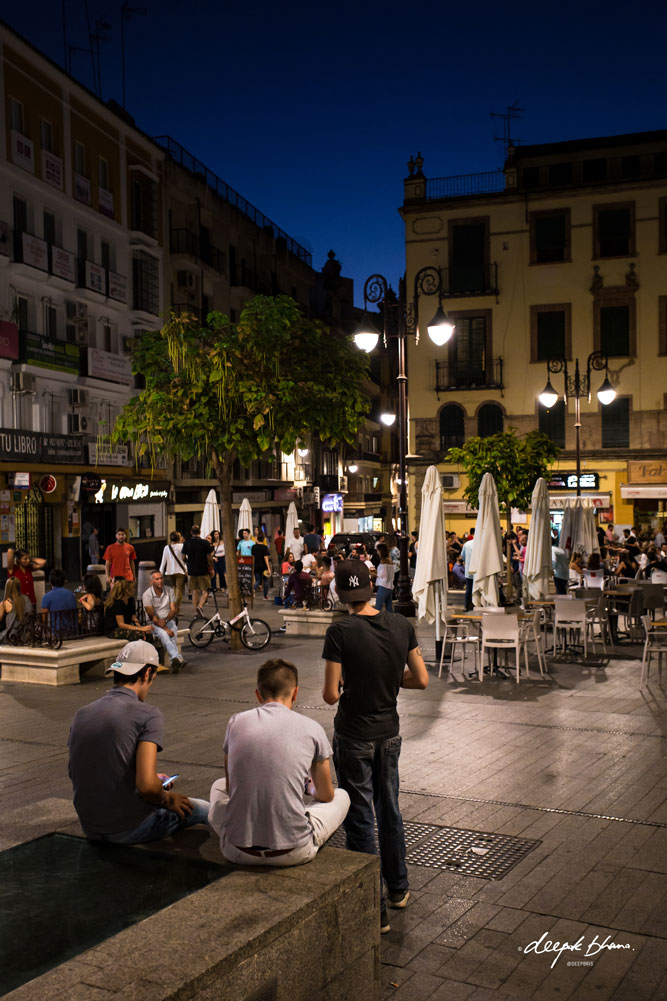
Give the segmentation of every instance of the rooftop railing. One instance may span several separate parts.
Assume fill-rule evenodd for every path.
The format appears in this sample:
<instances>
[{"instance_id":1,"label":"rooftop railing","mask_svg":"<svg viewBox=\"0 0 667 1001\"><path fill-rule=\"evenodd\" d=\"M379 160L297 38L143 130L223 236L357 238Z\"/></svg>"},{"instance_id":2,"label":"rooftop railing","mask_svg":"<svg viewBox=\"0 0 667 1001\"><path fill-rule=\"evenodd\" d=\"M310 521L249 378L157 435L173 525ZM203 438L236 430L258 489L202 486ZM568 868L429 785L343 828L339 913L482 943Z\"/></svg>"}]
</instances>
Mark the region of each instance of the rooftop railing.
<instances>
[{"instance_id":1,"label":"rooftop railing","mask_svg":"<svg viewBox=\"0 0 667 1001\"><path fill-rule=\"evenodd\" d=\"M501 169L493 171L426 179L426 200L445 198L463 197L481 194L498 193L505 191L505 177Z\"/></svg>"}]
</instances>

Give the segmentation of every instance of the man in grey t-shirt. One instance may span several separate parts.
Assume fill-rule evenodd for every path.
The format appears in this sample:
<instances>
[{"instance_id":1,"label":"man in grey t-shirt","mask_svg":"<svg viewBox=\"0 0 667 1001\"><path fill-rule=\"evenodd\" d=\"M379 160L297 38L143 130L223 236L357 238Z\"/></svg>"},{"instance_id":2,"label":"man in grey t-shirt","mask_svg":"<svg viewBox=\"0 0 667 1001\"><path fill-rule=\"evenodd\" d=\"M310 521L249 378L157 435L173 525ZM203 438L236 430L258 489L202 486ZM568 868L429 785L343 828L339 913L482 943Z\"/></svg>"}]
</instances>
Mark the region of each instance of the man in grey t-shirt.
<instances>
[{"instance_id":1,"label":"man in grey t-shirt","mask_svg":"<svg viewBox=\"0 0 667 1001\"><path fill-rule=\"evenodd\" d=\"M331 774L332 749L321 725L293 711L298 691L298 672L293 665L281 659L266 661L258 671L256 695L260 706L233 716L228 724L224 745L226 777L215 782L211 788L209 822L219 836L223 854L230 862L245 865L291 866L310 861L342 822L349 808L349 796L344 790L334 789Z\"/></svg>"},{"instance_id":2,"label":"man in grey t-shirt","mask_svg":"<svg viewBox=\"0 0 667 1001\"><path fill-rule=\"evenodd\" d=\"M155 648L145 641L134 641L126 644L105 675L114 674L115 687L99 699L79 710L74 717L69 736L69 775L73 785L74 805L85 833L91 841L124 844L138 844L163 838L184 827L207 822L209 802L189 798L164 787L162 783L167 777L156 772L157 754L162 748L164 719L161 710L145 702L160 663Z\"/></svg>"}]
</instances>

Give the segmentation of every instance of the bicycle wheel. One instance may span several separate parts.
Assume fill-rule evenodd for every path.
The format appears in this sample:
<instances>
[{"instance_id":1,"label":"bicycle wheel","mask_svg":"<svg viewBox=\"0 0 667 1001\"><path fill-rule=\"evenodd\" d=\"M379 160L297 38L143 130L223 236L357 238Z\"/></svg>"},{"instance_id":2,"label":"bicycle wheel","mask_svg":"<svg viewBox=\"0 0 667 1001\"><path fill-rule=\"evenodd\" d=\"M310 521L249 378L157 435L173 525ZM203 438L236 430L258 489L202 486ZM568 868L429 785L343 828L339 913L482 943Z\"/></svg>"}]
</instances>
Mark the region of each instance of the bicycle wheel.
<instances>
[{"instance_id":1,"label":"bicycle wheel","mask_svg":"<svg viewBox=\"0 0 667 1001\"><path fill-rule=\"evenodd\" d=\"M271 636L271 631L270 627L264 620L258 619L251 619L250 622L245 622L241 629L241 640L246 648L256 650L261 650L270 642Z\"/></svg>"},{"instance_id":2,"label":"bicycle wheel","mask_svg":"<svg viewBox=\"0 0 667 1001\"><path fill-rule=\"evenodd\" d=\"M206 647L212 641L215 630L215 626L211 621L198 617L193 620L190 625L189 640L192 645L198 648Z\"/></svg>"}]
</instances>

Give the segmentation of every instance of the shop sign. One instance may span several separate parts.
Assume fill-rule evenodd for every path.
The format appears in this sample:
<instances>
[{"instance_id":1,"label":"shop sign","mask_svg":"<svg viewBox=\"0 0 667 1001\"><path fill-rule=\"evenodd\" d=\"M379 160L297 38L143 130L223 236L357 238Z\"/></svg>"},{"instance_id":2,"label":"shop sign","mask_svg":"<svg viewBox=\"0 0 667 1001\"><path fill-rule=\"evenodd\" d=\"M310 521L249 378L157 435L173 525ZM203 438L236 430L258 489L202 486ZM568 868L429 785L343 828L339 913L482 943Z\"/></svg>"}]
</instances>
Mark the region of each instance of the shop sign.
<instances>
[{"instance_id":1,"label":"shop sign","mask_svg":"<svg viewBox=\"0 0 667 1001\"><path fill-rule=\"evenodd\" d=\"M80 349L75 345L54 339L49 338L27 331L24 335L24 361L32 365L61 371L72 372L78 374L80 370Z\"/></svg>"},{"instance_id":2,"label":"shop sign","mask_svg":"<svg viewBox=\"0 0 667 1001\"><path fill-rule=\"evenodd\" d=\"M0 321L0 357L17 360L19 356L19 340L18 327L16 324L6 321Z\"/></svg>"},{"instance_id":3,"label":"shop sign","mask_svg":"<svg viewBox=\"0 0 667 1001\"><path fill-rule=\"evenodd\" d=\"M88 473L81 476L80 489L85 493L91 494L97 493L100 489L102 482L101 478L98 474Z\"/></svg>"},{"instance_id":4,"label":"shop sign","mask_svg":"<svg viewBox=\"0 0 667 1001\"><path fill-rule=\"evenodd\" d=\"M548 488L555 490L577 490L577 476L576 471L552 471L548 483ZM582 472L579 476L579 485L580 489L591 490L599 490L599 474L591 472Z\"/></svg>"},{"instance_id":5,"label":"shop sign","mask_svg":"<svg viewBox=\"0 0 667 1001\"><path fill-rule=\"evenodd\" d=\"M105 499L114 502L134 502L167 501L169 493L168 486L161 483L153 484L142 482L128 484L114 483L108 484L105 493Z\"/></svg>"},{"instance_id":6,"label":"shop sign","mask_svg":"<svg viewBox=\"0 0 667 1001\"><path fill-rule=\"evenodd\" d=\"M62 160L47 150L42 150L42 175L44 180L55 187L62 189Z\"/></svg>"},{"instance_id":7,"label":"shop sign","mask_svg":"<svg viewBox=\"0 0 667 1001\"><path fill-rule=\"evenodd\" d=\"M123 302L127 302L128 285L128 281L125 276L109 271L108 276L108 297Z\"/></svg>"},{"instance_id":8,"label":"shop sign","mask_svg":"<svg viewBox=\"0 0 667 1001\"><path fill-rule=\"evenodd\" d=\"M52 245L51 250L51 273L56 276L70 282L74 283L75 279L75 258L73 254L61 248Z\"/></svg>"},{"instance_id":9,"label":"shop sign","mask_svg":"<svg viewBox=\"0 0 667 1001\"><path fill-rule=\"evenodd\" d=\"M647 484L645 485L621 485L621 495L623 499L663 499L667 498L667 484Z\"/></svg>"},{"instance_id":10,"label":"shop sign","mask_svg":"<svg viewBox=\"0 0 667 1001\"><path fill-rule=\"evenodd\" d=\"M75 199L87 205L91 205L91 189L90 180L75 172L74 177L74 195Z\"/></svg>"},{"instance_id":11,"label":"shop sign","mask_svg":"<svg viewBox=\"0 0 667 1001\"><path fill-rule=\"evenodd\" d=\"M274 488L273 497L275 501L288 503L295 500L300 497L300 489L280 487L282 488Z\"/></svg>"},{"instance_id":12,"label":"shop sign","mask_svg":"<svg viewBox=\"0 0 667 1001\"><path fill-rule=\"evenodd\" d=\"M14 460L24 462L44 463L49 462L76 464L84 461L83 441L77 436L46 434L8 429L0 429L0 454L4 460Z\"/></svg>"},{"instance_id":13,"label":"shop sign","mask_svg":"<svg viewBox=\"0 0 667 1001\"><path fill-rule=\"evenodd\" d=\"M12 161L16 165L34 174L35 165L34 158L34 144L27 138L16 131L11 130L11 139Z\"/></svg>"},{"instance_id":14,"label":"shop sign","mask_svg":"<svg viewBox=\"0 0 667 1001\"><path fill-rule=\"evenodd\" d=\"M248 500L250 504L262 503L271 499L270 491L264 490L254 490L256 491L238 492L233 492L232 497L232 502L235 504L241 504L244 498Z\"/></svg>"},{"instance_id":15,"label":"shop sign","mask_svg":"<svg viewBox=\"0 0 667 1001\"><path fill-rule=\"evenodd\" d=\"M52 474L48 474L41 477L39 484L40 490L45 494L51 494L57 489L57 479Z\"/></svg>"},{"instance_id":16,"label":"shop sign","mask_svg":"<svg viewBox=\"0 0 667 1001\"><path fill-rule=\"evenodd\" d=\"M344 501L343 494L339 493L332 493L323 495L321 503L321 511L328 513L339 513L343 511L343 505Z\"/></svg>"},{"instance_id":17,"label":"shop sign","mask_svg":"<svg viewBox=\"0 0 667 1001\"><path fill-rule=\"evenodd\" d=\"M628 462L628 480L632 483L663 483L667 484L667 462L659 460L649 461L642 461L632 460Z\"/></svg>"},{"instance_id":18,"label":"shop sign","mask_svg":"<svg viewBox=\"0 0 667 1001\"><path fill-rule=\"evenodd\" d=\"M106 295L106 277L104 268L89 261L85 261L85 287L101 295Z\"/></svg>"},{"instance_id":19,"label":"shop sign","mask_svg":"<svg viewBox=\"0 0 667 1001\"><path fill-rule=\"evenodd\" d=\"M97 349L88 348L88 376L94 377L128 385L132 384L132 371L131 362L128 358Z\"/></svg>"},{"instance_id":20,"label":"shop sign","mask_svg":"<svg viewBox=\"0 0 667 1001\"><path fill-rule=\"evenodd\" d=\"M445 513L458 514L473 515L477 513L476 509L471 508L467 501L463 500L458 501L454 500L450 501L446 500L442 502L443 509Z\"/></svg>"},{"instance_id":21,"label":"shop sign","mask_svg":"<svg viewBox=\"0 0 667 1001\"><path fill-rule=\"evenodd\" d=\"M111 445L107 442L103 443L91 442L88 446L88 460L91 464L107 466L127 466L129 461L128 450L128 445Z\"/></svg>"},{"instance_id":22,"label":"shop sign","mask_svg":"<svg viewBox=\"0 0 667 1001\"><path fill-rule=\"evenodd\" d=\"M22 262L42 271L48 271L48 248L46 242L27 233L22 232Z\"/></svg>"},{"instance_id":23,"label":"shop sign","mask_svg":"<svg viewBox=\"0 0 667 1001\"><path fill-rule=\"evenodd\" d=\"M105 189L100 187L98 190L98 197L99 211L104 214L112 218L114 217L114 201L113 194Z\"/></svg>"},{"instance_id":24,"label":"shop sign","mask_svg":"<svg viewBox=\"0 0 667 1001\"><path fill-rule=\"evenodd\" d=\"M0 255L9 256L9 225L6 221L0 220Z\"/></svg>"},{"instance_id":25,"label":"shop sign","mask_svg":"<svg viewBox=\"0 0 667 1001\"><path fill-rule=\"evenodd\" d=\"M595 495L583 495L582 499L589 501L594 508L607 508L611 506L611 496L607 493ZM552 510L560 510L565 508L566 504L572 503L572 496L565 496L549 495L549 508Z\"/></svg>"}]
</instances>

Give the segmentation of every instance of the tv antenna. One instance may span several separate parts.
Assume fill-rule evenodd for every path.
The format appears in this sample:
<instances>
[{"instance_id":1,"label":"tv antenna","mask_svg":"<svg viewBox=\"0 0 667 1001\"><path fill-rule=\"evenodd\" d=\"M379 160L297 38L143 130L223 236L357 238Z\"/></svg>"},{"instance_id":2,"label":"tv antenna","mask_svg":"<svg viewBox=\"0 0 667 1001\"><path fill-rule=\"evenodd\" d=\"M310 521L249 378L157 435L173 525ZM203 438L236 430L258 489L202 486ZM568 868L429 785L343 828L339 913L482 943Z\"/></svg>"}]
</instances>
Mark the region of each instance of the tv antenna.
<instances>
[{"instance_id":1,"label":"tv antenna","mask_svg":"<svg viewBox=\"0 0 667 1001\"><path fill-rule=\"evenodd\" d=\"M147 7L130 7L126 0L121 7L121 60L122 90L122 106L126 110L126 73L125 50L125 22L130 20L132 15L147 16Z\"/></svg>"},{"instance_id":2,"label":"tv antenna","mask_svg":"<svg viewBox=\"0 0 667 1001\"><path fill-rule=\"evenodd\" d=\"M95 30L90 36L91 46L95 43L97 70L97 94L98 98L102 99L101 54L100 56L100 41L109 42L108 32L112 29L112 25L102 17L98 17L95 22Z\"/></svg>"},{"instance_id":3,"label":"tv antenna","mask_svg":"<svg viewBox=\"0 0 667 1001\"><path fill-rule=\"evenodd\" d=\"M522 140L518 138L512 137L512 122L522 118L525 109L518 106L518 102L516 101L506 107L506 111L503 113L490 112L490 117L499 118L503 120L503 136L494 136L494 141L504 143L505 161L508 157L509 147L518 145Z\"/></svg>"}]
</instances>

